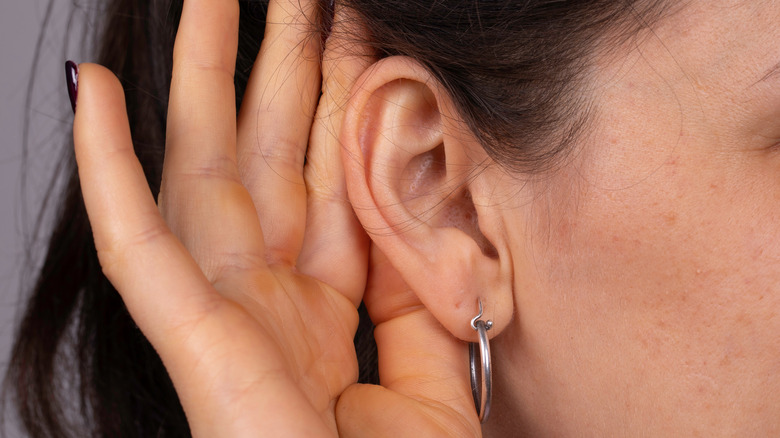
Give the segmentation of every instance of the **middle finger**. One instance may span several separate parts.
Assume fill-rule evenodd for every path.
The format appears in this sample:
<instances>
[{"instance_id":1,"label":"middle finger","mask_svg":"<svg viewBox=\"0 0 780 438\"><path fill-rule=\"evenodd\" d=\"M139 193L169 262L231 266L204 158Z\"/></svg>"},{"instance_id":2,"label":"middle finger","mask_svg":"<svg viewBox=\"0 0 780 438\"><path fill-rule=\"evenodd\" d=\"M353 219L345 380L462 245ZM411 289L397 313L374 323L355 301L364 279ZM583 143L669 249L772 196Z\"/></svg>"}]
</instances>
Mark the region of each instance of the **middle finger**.
<instances>
[{"instance_id":1,"label":"middle finger","mask_svg":"<svg viewBox=\"0 0 780 438\"><path fill-rule=\"evenodd\" d=\"M262 238L251 200L241 184L236 165L236 112L233 80L238 39L239 4L237 0L184 0L182 14L174 48L163 179L159 202L160 209L170 228L181 240L212 282L226 267L253 268L262 264Z\"/></svg>"}]
</instances>

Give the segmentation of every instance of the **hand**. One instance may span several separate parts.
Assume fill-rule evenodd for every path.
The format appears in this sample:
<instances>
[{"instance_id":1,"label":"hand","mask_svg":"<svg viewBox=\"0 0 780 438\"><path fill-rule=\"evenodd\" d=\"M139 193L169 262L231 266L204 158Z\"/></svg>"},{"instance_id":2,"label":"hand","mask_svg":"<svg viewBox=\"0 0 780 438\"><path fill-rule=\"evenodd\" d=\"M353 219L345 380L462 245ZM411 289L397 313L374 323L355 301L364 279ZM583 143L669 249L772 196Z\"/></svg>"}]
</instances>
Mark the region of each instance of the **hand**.
<instances>
[{"instance_id":1,"label":"hand","mask_svg":"<svg viewBox=\"0 0 780 438\"><path fill-rule=\"evenodd\" d=\"M113 74L96 65L80 65L78 106L74 124L74 136L83 192L103 270L118 290L137 324L159 353L175 385L195 436L331 436L336 434L335 406L340 393L357 378L356 363L352 341L367 268L367 239L346 201L337 140L339 107L367 60L326 54L326 85L318 117L314 117L320 86L320 38L309 25L317 19L315 1L277 0L270 2L266 35L239 114L236 120L233 83L238 21L238 2L217 0L185 0L175 48L162 190L157 208L133 151L121 87ZM309 158L304 185L303 172L307 146Z\"/></svg>"},{"instance_id":2,"label":"hand","mask_svg":"<svg viewBox=\"0 0 780 438\"><path fill-rule=\"evenodd\" d=\"M358 385L352 338L357 322L356 308L365 288L368 243L346 200L337 136L342 109L356 80L370 61L364 48L345 43L334 30L323 59L323 95L313 116L320 87L319 38L312 38L308 23L314 21L315 2L271 1L267 32L237 120L232 85L238 10L236 3L211 0L185 0L175 51L162 193L156 206L133 152L120 84L109 72L96 65L80 65L79 103L73 130L82 187L103 269L122 296L136 322L159 352L173 381L195 436L390 436L421 435L480 436L468 386L465 347L437 324L378 251L372 250L372 270L365 300L378 326L376 334L381 357L380 370L384 386Z\"/></svg>"},{"instance_id":3,"label":"hand","mask_svg":"<svg viewBox=\"0 0 780 438\"><path fill-rule=\"evenodd\" d=\"M372 244L370 254L370 269L364 301L376 326L375 335L380 360L379 365L381 386L355 384L348 387L339 400L337 415L340 437L351 437L482 437L481 428L472 397L468 377L468 347L445 330L424 306L377 247Z\"/></svg>"}]
</instances>

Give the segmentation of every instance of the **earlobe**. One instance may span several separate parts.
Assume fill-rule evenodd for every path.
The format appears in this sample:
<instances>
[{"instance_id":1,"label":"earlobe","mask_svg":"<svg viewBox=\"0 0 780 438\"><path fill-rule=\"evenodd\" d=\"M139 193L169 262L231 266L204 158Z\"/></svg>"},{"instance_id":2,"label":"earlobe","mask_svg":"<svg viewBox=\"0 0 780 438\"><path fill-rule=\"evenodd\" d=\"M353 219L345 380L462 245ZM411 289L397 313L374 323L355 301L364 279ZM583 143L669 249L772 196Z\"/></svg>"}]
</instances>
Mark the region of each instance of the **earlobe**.
<instances>
[{"instance_id":1,"label":"earlobe","mask_svg":"<svg viewBox=\"0 0 780 438\"><path fill-rule=\"evenodd\" d=\"M493 320L492 338L510 322L513 310L511 270L507 254L495 249L495 233L482 233L484 227L493 225L488 209L479 207L472 188L484 186L479 183L487 156L474 159L485 152L455 112L447 96L423 67L408 58L394 57L381 60L364 73L353 90L340 135L349 196L358 217L367 232L427 309L456 337L473 342L478 338L469 321L478 313L477 302L481 300L485 308L485 319Z\"/></svg>"}]
</instances>

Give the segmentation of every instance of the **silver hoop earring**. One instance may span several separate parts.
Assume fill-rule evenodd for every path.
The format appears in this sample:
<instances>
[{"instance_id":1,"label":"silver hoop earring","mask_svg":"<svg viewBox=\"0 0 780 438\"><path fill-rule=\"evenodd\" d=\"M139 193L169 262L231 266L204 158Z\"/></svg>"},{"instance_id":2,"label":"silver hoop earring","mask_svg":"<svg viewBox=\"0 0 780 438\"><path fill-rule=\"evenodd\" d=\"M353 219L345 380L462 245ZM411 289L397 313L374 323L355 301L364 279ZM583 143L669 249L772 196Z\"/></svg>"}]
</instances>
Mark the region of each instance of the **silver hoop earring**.
<instances>
[{"instance_id":1,"label":"silver hoop earring","mask_svg":"<svg viewBox=\"0 0 780 438\"><path fill-rule=\"evenodd\" d=\"M470 371L471 387L476 409L481 423L486 423L490 412L492 392L492 375L491 358L489 342L487 335L487 331L491 329L493 324L491 320L485 321L480 320L483 314L482 302L478 298L479 314L471 320L471 327L478 332L479 341L478 345L480 353L481 363L481 369L478 368L476 362L477 343L469 343Z\"/></svg>"}]
</instances>

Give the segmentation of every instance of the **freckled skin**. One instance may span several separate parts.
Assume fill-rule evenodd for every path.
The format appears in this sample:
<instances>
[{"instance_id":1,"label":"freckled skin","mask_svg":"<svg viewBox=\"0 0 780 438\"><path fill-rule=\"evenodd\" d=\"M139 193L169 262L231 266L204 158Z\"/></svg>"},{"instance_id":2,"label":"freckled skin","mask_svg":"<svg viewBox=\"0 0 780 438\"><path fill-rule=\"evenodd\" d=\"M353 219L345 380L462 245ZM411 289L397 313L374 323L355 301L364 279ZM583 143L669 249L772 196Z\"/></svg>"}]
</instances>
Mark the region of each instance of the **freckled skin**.
<instances>
[{"instance_id":1,"label":"freckled skin","mask_svg":"<svg viewBox=\"0 0 780 438\"><path fill-rule=\"evenodd\" d=\"M654 26L654 34L596 61L591 76L595 119L590 133L577 146L575 158L555 174L528 185L525 193L503 201L507 235L514 253L516 314L511 327L494 341L496 392L492 415L509 420L487 425L487 436L514 436L522 428L530 436L780 436L780 156L773 147L780 135L780 75L762 80L767 70L780 62L780 2L696 1ZM509 186L519 182L505 177L496 193L510 193Z\"/></svg>"}]
</instances>

